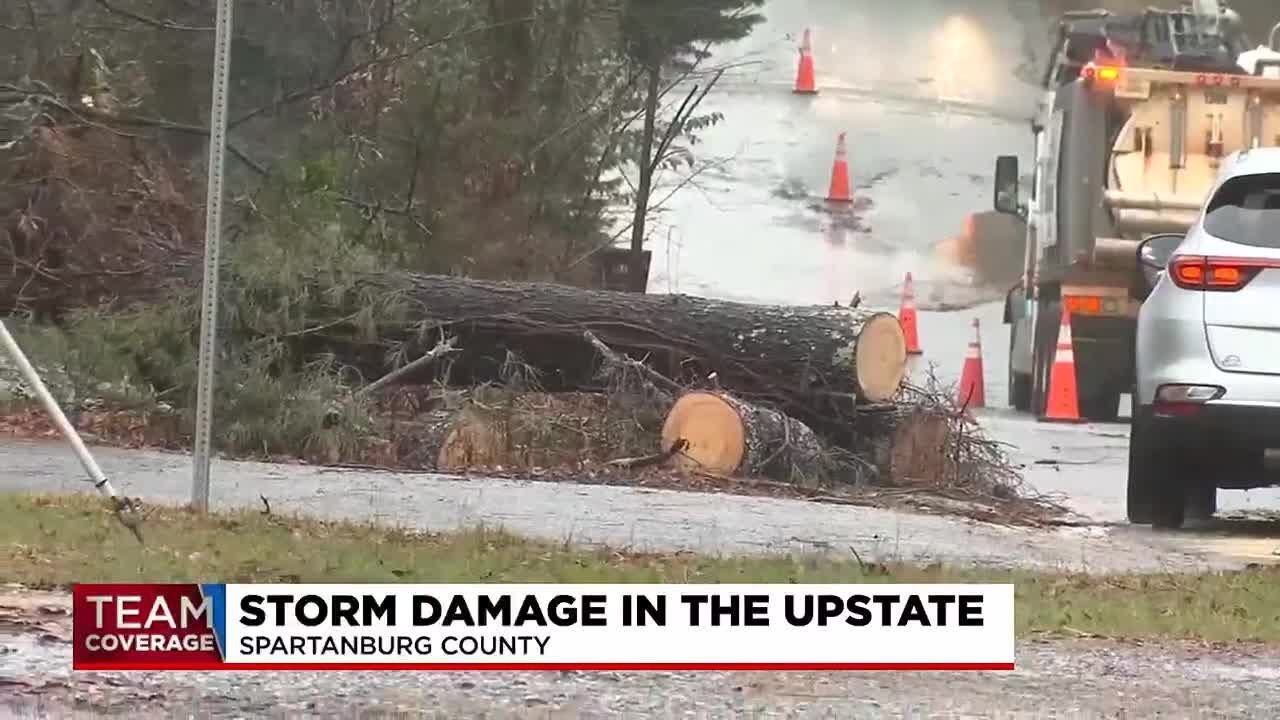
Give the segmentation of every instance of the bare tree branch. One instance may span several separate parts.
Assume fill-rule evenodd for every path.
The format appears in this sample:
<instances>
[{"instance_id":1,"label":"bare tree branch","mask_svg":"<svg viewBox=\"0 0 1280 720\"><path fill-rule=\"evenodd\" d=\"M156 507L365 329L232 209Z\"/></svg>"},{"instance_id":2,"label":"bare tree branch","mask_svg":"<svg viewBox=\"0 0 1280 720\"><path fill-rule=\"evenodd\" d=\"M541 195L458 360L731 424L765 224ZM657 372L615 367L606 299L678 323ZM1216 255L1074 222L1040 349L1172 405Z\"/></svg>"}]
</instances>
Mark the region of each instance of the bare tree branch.
<instances>
[{"instance_id":1,"label":"bare tree branch","mask_svg":"<svg viewBox=\"0 0 1280 720\"><path fill-rule=\"evenodd\" d=\"M110 13L122 16L152 27L165 30L185 32L212 32L215 28L182 25L150 17L119 7L109 0L96 0L97 4Z\"/></svg>"}]
</instances>

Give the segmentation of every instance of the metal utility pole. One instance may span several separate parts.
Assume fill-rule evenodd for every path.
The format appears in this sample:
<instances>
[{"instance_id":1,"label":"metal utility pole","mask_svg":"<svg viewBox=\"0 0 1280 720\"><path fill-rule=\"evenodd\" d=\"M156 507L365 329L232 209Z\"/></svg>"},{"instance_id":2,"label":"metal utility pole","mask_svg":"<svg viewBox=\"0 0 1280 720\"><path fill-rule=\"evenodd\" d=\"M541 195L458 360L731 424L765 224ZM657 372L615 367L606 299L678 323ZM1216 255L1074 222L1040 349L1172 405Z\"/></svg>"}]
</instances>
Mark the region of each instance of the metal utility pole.
<instances>
[{"instance_id":1,"label":"metal utility pole","mask_svg":"<svg viewBox=\"0 0 1280 720\"><path fill-rule=\"evenodd\" d=\"M197 511L208 511L210 491L210 462L216 351L219 259L219 246L221 237L230 55L232 28L233 0L218 0L216 14L215 51L213 68L207 189L205 245L203 275L199 360L193 457L193 480L191 504Z\"/></svg>"}]
</instances>

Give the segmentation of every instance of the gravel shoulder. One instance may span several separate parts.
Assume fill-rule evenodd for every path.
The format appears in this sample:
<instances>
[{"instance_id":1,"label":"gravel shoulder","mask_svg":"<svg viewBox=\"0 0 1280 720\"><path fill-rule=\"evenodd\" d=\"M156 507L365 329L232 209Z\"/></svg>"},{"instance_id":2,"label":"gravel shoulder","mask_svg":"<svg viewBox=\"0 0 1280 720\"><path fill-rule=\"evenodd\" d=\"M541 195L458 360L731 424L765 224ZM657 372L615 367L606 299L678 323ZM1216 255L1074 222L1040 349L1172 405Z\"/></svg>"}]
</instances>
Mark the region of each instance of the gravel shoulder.
<instances>
[{"instance_id":1,"label":"gravel shoulder","mask_svg":"<svg viewBox=\"0 0 1280 720\"><path fill-rule=\"evenodd\" d=\"M0 712L19 717L129 716L134 717L381 717L596 718L757 717L761 718L872 717L948 718L959 717L1201 717L1272 718L1280 687L1280 650L1236 648L1230 650L1180 645L1139 645L1090 640L1035 639L1018 643L1017 670L1007 673L366 673L71 673L69 599L65 593L8 590L0 590Z\"/></svg>"}]
</instances>

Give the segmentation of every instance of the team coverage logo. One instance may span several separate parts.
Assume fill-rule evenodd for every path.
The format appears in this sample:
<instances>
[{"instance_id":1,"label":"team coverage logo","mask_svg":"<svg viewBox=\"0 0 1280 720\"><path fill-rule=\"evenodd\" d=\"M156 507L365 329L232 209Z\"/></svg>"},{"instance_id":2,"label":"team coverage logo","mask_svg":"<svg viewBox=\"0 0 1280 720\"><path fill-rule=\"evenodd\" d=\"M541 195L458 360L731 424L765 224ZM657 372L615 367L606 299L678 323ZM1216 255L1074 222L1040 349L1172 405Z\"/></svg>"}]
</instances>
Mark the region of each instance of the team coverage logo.
<instances>
[{"instance_id":1,"label":"team coverage logo","mask_svg":"<svg viewBox=\"0 0 1280 720\"><path fill-rule=\"evenodd\" d=\"M207 668L222 666L222 643L225 639L225 586L220 584L115 584L111 585L77 585L73 591L73 666L78 669L112 668L161 669Z\"/></svg>"}]
</instances>

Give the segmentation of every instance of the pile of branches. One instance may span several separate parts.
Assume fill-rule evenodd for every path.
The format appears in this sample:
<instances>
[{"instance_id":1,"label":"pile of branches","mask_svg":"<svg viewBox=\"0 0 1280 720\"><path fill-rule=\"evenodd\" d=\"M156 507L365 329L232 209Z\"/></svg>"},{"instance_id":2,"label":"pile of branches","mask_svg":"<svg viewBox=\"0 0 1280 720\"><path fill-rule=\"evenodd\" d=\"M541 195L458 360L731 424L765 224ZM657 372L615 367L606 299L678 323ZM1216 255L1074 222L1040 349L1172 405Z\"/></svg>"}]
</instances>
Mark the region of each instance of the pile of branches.
<instances>
[{"instance_id":1,"label":"pile of branches","mask_svg":"<svg viewBox=\"0 0 1280 720\"><path fill-rule=\"evenodd\" d=\"M1009 458L1003 444L985 435L968 409L956 399L955 389L940 382L931 369L922 384L905 384L899 402L867 409L864 415L866 443L861 445L862 456L871 459L883 472L877 484L893 487L926 487L959 495L1001 498L1010 498L1020 494L1022 478L1017 466Z\"/></svg>"},{"instance_id":2,"label":"pile of branches","mask_svg":"<svg viewBox=\"0 0 1280 720\"><path fill-rule=\"evenodd\" d=\"M739 472L719 472L680 460L697 453L668 431L681 400L696 395L733 398L714 375L697 380L671 379L644 360L618 351L587 330L581 338L596 353L595 393L545 392L537 370L508 353L499 385L511 392L506 395L467 390L468 400L450 405L451 412L414 410L418 417L431 417L431 429L415 440L416 458L433 469L453 471L468 469L463 456L489 468L498 465L511 469L528 466L530 428L541 423L549 428L571 426L584 440L557 440L556 444L582 449L582 461L626 470L674 464L704 477L739 477L745 474L823 492L869 491L907 495L921 495L1000 508L1001 516L1043 517L1050 504L1023 491L1021 474L1000 443L985 436L966 408L956 401L954 389L943 386L930 370L922 385L905 384L894 401L860 407L852 434L857 442L842 444L777 411L732 400L739 409L781 418L782 435L764 453L772 456L753 465L744 458ZM437 387L447 386L452 368L449 359L461 350L452 336L438 344L410 368L402 368L369 386L375 394L430 365L437 367ZM609 461L587 447L630 453ZM620 427L628 428L626 444L616 444ZM572 412L593 413L599 417L571 419ZM759 416L743 415L745 424L762 422ZM549 413L539 420L538 407ZM549 457L545 450L531 455Z\"/></svg>"},{"instance_id":3,"label":"pile of branches","mask_svg":"<svg viewBox=\"0 0 1280 720\"><path fill-rule=\"evenodd\" d=\"M53 107L33 104L30 124L0 152L0 314L29 313L44 321L59 321L68 310L119 302L126 304L171 296L175 287L188 285L199 268L203 212L189 201L200 194L192 175L162 149L142 136L124 132Z\"/></svg>"}]
</instances>

